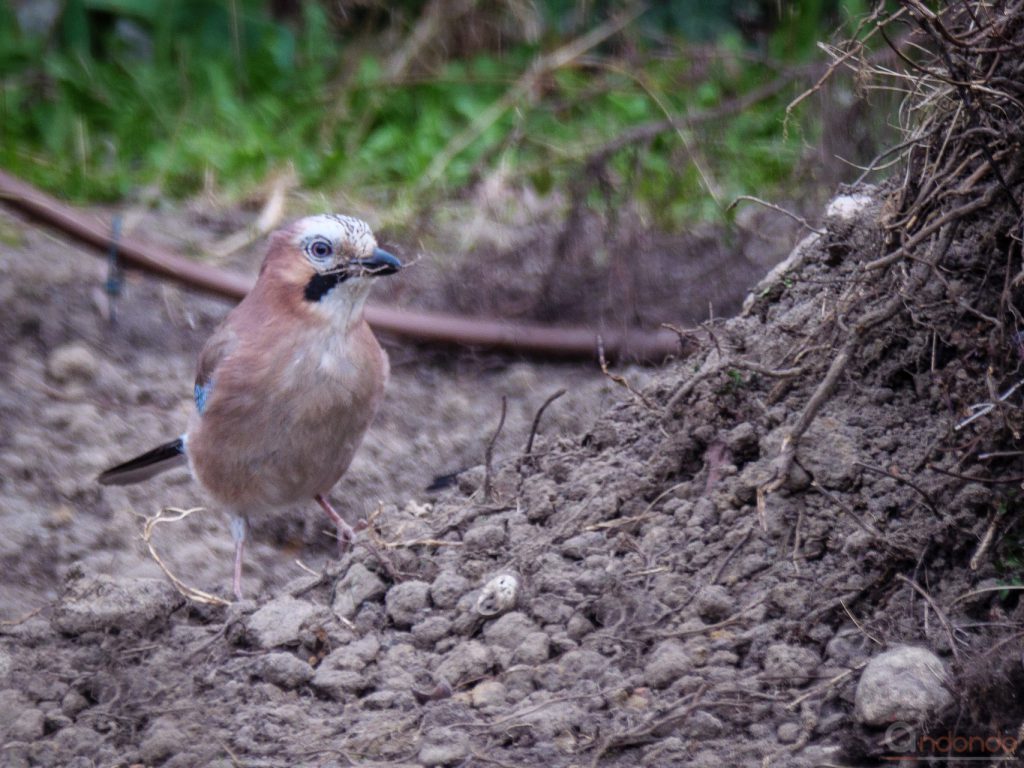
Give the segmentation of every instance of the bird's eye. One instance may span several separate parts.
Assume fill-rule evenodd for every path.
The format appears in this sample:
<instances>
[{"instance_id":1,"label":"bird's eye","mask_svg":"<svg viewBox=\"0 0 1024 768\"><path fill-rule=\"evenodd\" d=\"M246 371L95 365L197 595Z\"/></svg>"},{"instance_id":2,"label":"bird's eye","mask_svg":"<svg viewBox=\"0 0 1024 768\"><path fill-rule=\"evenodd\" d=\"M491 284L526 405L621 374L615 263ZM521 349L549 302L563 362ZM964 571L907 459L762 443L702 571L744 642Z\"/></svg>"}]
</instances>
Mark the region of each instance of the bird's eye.
<instances>
[{"instance_id":1,"label":"bird's eye","mask_svg":"<svg viewBox=\"0 0 1024 768\"><path fill-rule=\"evenodd\" d=\"M309 247L309 252L314 259L325 260L330 257L332 253L332 249L330 244L323 240L315 240Z\"/></svg>"}]
</instances>

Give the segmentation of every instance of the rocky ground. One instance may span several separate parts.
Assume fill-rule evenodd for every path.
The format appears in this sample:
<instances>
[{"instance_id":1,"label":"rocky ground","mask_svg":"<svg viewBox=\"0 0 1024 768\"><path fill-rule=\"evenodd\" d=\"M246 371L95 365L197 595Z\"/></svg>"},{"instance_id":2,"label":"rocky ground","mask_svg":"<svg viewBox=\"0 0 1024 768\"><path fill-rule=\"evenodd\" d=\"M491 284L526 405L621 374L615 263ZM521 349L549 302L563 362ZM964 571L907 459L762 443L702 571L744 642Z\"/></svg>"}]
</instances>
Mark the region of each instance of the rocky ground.
<instances>
[{"instance_id":1,"label":"rocky ground","mask_svg":"<svg viewBox=\"0 0 1024 768\"><path fill-rule=\"evenodd\" d=\"M974 477L956 462L985 438L1000 408L955 432L967 407L987 397L969 316L946 318L953 332L937 337L924 322L948 287L921 284L883 324L861 333L857 322L886 301L857 282L862 264L878 255L885 191L866 189L830 208L826 234L805 239L785 266L756 289L743 314L700 330L701 353L658 370L625 368L626 390L590 366L543 365L393 348L394 376L384 411L336 497L351 516L371 515L369 532L388 567L363 546L336 562L315 509L300 510L257 527L246 583L254 598L225 607L184 600L139 538L144 518L167 506L191 508L203 500L184 474L121 490L98 489L94 472L178 432L185 420L194 354L226 307L133 277L112 327L101 315L103 264L3 213L0 486L4 530L0 584L0 743L3 765L326 766L367 765L536 766L788 766L882 764L889 756L928 757L919 736L955 727L975 735L1016 734L1020 721L1017 593L1003 589L1021 552L1007 510L1015 497L928 467ZM230 574L230 538L215 512L155 527L154 550L185 583L225 596ZM844 344L844 332L864 335L855 359L824 393L820 385ZM501 395L509 397L509 419L497 442L490 495L485 495L484 449L498 421ZM778 458L817 392L821 405L787 467ZM552 391L570 389L546 411L530 457L522 451L536 410ZM434 477L454 473L447 487L427 493Z\"/></svg>"}]
</instances>

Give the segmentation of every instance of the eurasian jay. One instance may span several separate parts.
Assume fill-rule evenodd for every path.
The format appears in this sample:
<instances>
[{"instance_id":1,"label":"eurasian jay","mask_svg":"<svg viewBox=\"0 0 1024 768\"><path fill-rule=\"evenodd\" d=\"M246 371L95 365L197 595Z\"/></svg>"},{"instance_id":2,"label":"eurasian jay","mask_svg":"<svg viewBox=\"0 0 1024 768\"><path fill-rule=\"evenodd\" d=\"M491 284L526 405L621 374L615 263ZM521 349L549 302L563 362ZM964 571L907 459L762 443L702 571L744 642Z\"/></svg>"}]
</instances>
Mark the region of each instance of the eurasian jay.
<instances>
[{"instance_id":1,"label":"eurasian jay","mask_svg":"<svg viewBox=\"0 0 1024 768\"><path fill-rule=\"evenodd\" d=\"M389 361L362 314L373 277L396 273L403 264L380 247L366 222L347 216L331 214L307 217L271 235L269 249L252 290L215 331L200 353L194 391L195 408L184 435L100 474L98 481L106 485L131 485L186 462L204 490L229 513L234 544L233 592L241 600L242 559L251 516L313 498L334 522L341 551L353 542L354 530L327 501L327 494L344 474L379 407L389 372Z\"/></svg>"}]
</instances>

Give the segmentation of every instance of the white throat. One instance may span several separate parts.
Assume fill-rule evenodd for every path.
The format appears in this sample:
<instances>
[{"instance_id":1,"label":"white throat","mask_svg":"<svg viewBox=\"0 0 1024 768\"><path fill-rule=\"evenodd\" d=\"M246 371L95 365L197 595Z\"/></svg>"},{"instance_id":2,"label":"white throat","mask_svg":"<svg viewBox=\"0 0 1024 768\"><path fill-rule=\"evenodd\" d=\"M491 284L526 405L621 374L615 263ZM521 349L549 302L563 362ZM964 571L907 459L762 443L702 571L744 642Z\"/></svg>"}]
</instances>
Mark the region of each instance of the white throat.
<instances>
[{"instance_id":1,"label":"white throat","mask_svg":"<svg viewBox=\"0 0 1024 768\"><path fill-rule=\"evenodd\" d=\"M357 324L362 316L371 285L371 280L364 277L352 277L332 289L314 305L316 310L321 313L336 329L347 331Z\"/></svg>"}]
</instances>

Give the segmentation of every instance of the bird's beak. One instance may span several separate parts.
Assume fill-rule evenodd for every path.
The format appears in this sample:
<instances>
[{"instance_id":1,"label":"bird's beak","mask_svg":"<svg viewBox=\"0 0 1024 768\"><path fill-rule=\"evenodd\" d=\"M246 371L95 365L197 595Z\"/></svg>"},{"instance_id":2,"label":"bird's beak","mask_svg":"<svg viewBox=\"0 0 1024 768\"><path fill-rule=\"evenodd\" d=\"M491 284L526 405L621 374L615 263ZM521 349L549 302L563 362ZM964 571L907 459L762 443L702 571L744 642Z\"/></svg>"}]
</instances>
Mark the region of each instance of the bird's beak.
<instances>
[{"instance_id":1,"label":"bird's beak","mask_svg":"<svg viewBox=\"0 0 1024 768\"><path fill-rule=\"evenodd\" d=\"M363 259L356 259L349 263L362 267L363 274L370 276L378 276L394 274L400 270L403 266L399 259L393 255L377 247L371 257Z\"/></svg>"}]
</instances>

